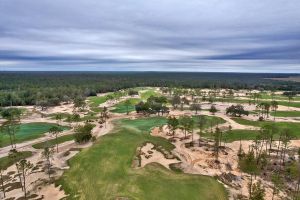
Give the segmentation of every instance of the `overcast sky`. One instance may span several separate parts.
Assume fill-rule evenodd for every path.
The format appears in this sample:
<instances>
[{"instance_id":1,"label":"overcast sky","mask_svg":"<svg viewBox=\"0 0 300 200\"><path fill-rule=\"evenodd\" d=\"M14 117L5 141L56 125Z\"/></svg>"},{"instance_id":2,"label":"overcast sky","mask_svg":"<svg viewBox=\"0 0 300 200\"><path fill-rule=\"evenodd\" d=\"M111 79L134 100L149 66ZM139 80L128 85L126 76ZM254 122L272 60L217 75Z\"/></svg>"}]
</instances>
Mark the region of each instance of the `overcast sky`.
<instances>
[{"instance_id":1,"label":"overcast sky","mask_svg":"<svg viewBox=\"0 0 300 200\"><path fill-rule=\"evenodd\" d=\"M0 70L34 70L127 71L210 71L233 72L300 72L300 0L0 0Z\"/></svg>"}]
</instances>

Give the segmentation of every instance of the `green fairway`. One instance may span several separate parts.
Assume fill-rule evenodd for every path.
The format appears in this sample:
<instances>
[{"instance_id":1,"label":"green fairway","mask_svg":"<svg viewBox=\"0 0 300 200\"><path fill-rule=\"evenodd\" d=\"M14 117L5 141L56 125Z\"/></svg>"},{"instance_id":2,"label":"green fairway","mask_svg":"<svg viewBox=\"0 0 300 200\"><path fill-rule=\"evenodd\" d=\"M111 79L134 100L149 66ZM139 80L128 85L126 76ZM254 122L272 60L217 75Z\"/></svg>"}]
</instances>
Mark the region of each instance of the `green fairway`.
<instances>
[{"instance_id":1,"label":"green fairway","mask_svg":"<svg viewBox=\"0 0 300 200\"><path fill-rule=\"evenodd\" d=\"M279 104L280 105L292 107L300 108L300 102L290 102L290 103L287 101L280 101L278 102Z\"/></svg>"},{"instance_id":2,"label":"green fairway","mask_svg":"<svg viewBox=\"0 0 300 200\"><path fill-rule=\"evenodd\" d=\"M249 101L253 103L253 100L249 98L250 99L239 99L235 98L233 99L225 98L227 99L220 98L215 99L216 102L224 102L231 103L244 104L248 104L249 102ZM295 102L291 101L290 104L288 101L284 101L275 99L278 103L278 105L287 106L293 107L300 108L300 102ZM258 102L264 102L263 99L259 99ZM272 100L270 99L267 101L265 99L265 102L269 102Z\"/></svg>"},{"instance_id":3,"label":"green fairway","mask_svg":"<svg viewBox=\"0 0 300 200\"><path fill-rule=\"evenodd\" d=\"M259 136L259 131L257 130L241 130L237 129L239 130L234 130L228 131L224 133L223 134L222 140L227 142L231 142L241 140L253 140L255 139L258 134Z\"/></svg>"},{"instance_id":4,"label":"green fairway","mask_svg":"<svg viewBox=\"0 0 300 200\"><path fill-rule=\"evenodd\" d=\"M300 131L299 133L300 127L300 123L292 122L280 122L262 121L252 121L240 118L233 118L236 122L240 124L253 126L260 127L261 127L266 124L270 124L274 123L279 127L277 128L284 129L289 129L294 136L295 138L299 139L300 137Z\"/></svg>"},{"instance_id":5,"label":"green fairway","mask_svg":"<svg viewBox=\"0 0 300 200\"><path fill-rule=\"evenodd\" d=\"M5 157L0 158L0 167L1 169L5 169L14 164L14 162L7 156ZM19 160L28 158L28 157L32 156L32 152L28 151L22 151L24 152L19 152L18 151L17 156L15 161L19 161Z\"/></svg>"},{"instance_id":6,"label":"green fairway","mask_svg":"<svg viewBox=\"0 0 300 200\"><path fill-rule=\"evenodd\" d=\"M166 119L161 117L148 118L133 120L126 119L115 122L116 127L112 134L108 134L104 136L92 147L84 150L70 160L70 169L66 171L58 182L69 195L67 199L106 199L111 200L119 197L123 197L127 199L136 199L151 200L158 199L162 200L173 199L188 199L192 200L197 199L209 200L222 199L227 199L227 194L223 185L218 182L213 178L199 175L189 175L168 170L157 164L148 165L144 168L136 169L132 168L132 161L136 153L137 147L148 141L163 147L167 150L171 150L175 147L165 139L157 137L153 137L149 134L149 130L155 126L159 126L166 123Z\"/></svg>"},{"instance_id":7,"label":"green fairway","mask_svg":"<svg viewBox=\"0 0 300 200\"><path fill-rule=\"evenodd\" d=\"M249 130L237 129L235 130L234 130L223 132L222 137L222 142L230 142L242 140L253 140L257 137L256 136L260 134L258 130ZM201 136L206 138L213 139L214 139L214 134L212 134L208 132L203 132ZM277 137L276 135L275 137Z\"/></svg>"},{"instance_id":8,"label":"green fairway","mask_svg":"<svg viewBox=\"0 0 300 200\"><path fill-rule=\"evenodd\" d=\"M277 110L276 115L275 114L275 112L271 112L271 115L274 116L274 115L277 117L300 117L300 111L278 111Z\"/></svg>"},{"instance_id":9,"label":"green fairway","mask_svg":"<svg viewBox=\"0 0 300 200\"><path fill-rule=\"evenodd\" d=\"M87 99L91 102L91 106L94 107L96 107L103 103L105 103L108 99L107 95L105 96L96 96L88 97Z\"/></svg>"},{"instance_id":10,"label":"green fairway","mask_svg":"<svg viewBox=\"0 0 300 200\"><path fill-rule=\"evenodd\" d=\"M225 120L219 117L215 116L199 115L202 116L205 118L205 122L206 122L204 125L203 129L208 129L209 127L218 125L226 122ZM199 121L199 116L192 116L194 120L195 124L194 122L194 126L197 130Z\"/></svg>"},{"instance_id":11,"label":"green fairway","mask_svg":"<svg viewBox=\"0 0 300 200\"><path fill-rule=\"evenodd\" d=\"M140 93L140 95L142 100L146 100L151 96L160 96L160 94L153 89L152 89L145 91Z\"/></svg>"},{"instance_id":12,"label":"green fairway","mask_svg":"<svg viewBox=\"0 0 300 200\"><path fill-rule=\"evenodd\" d=\"M141 99L137 98L130 98L129 100L128 98L130 105L128 106L126 106L125 103L126 100L119 103L114 106L116 108L112 110L111 111L111 112L118 113L126 113L128 109L128 112L134 111L135 109L135 105L141 101Z\"/></svg>"},{"instance_id":13,"label":"green fairway","mask_svg":"<svg viewBox=\"0 0 300 200\"><path fill-rule=\"evenodd\" d=\"M19 143L23 142L24 141L31 140L37 138L41 136L45 133L49 131L50 128L57 125L58 124L44 123L28 123L24 124L18 125L18 129L15 135L16 137L16 142ZM0 147L2 147L10 145L10 142L9 135L4 133L5 132L0 132L0 138L1 144L0 142ZM62 126L63 130L65 130L69 129L69 127Z\"/></svg>"},{"instance_id":14,"label":"green fairway","mask_svg":"<svg viewBox=\"0 0 300 200\"><path fill-rule=\"evenodd\" d=\"M42 149L46 147L47 146L52 146L56 145L56 140L55 138L44 142L43 142L32 145L32 147L38 149ZM65 135L57 138L57 140L58 144L63 143L67 141L74 140L74 138L73 134L69 135Z\"/></svg>"},{"instance_id":15,"label":"green fairway","mask_svg":"<svg viewBox=\"0 0 300 200\"><path fill-rule=\"evenodd\" d=\"M288 97L283 95L274 95L273 99L276 100L288 100ZM268 94L263 94L262 92L261 97L261 99L272 99L272 96ZM295 96L293 99L294 100L298 100L296 101L300 100L300 97L299 96Z\"/></svg>"}]
</instances>

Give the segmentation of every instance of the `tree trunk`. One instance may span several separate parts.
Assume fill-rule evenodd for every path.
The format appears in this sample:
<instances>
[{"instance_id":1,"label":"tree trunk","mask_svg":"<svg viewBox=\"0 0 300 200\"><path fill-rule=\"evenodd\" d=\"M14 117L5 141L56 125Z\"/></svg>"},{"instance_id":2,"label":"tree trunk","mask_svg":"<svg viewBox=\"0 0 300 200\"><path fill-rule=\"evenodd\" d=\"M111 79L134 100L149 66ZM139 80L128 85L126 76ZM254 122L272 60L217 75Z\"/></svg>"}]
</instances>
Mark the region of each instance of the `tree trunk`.
<instances>
[{"instance_id":1,"label":"tree trunk","mask_svg":"<svg viewBox=\"0 0 300 200\"><path fill-rule=\"evenodd\" d=\"M10 141L12 149L14 148L12 136L9 132Z\"/></svg>"},{"instance_id":2,"label":"tree trunk","mask_svg":"<svg viewBox=\"0 0 300 200\"><path fill-rule=\"evenodd\" d=\"M17 165L16 164L17 171L19 178L21 186L22 191L24 191L23 184L22 183L21 174L19 170Z\"/></svg>"},{"instance_id":3,"label":"tree trunk","mask_svg":"<svg viewBox=\"0 0 300 200\"><path fill-rule=\"evenodd\" d=\"M272 200L274 199L275 191L275 185L273 188L272 196Z\"/></svg>"},{"instance_id":4,"label":"tree trunk","mask_svg":"<svg viewBox=\"0 0 300 200\"><path fill-rule=\"evenodd\" d=\"M56 133L56 148L58 154L58 135Z\"/></svg>"},{"instance_id":5,"label":"tree trunk","mask_svg":"<svg viewBox=\"0 0 300 200\"><path fill-rule=\"evenodd\" d=\"M281 134L278 140L278 146L277 151L277 155L276 155L278 159L279 148L280 150L281 138Z\"/></svg>"},{"instance_id":6,"label":"tree trunk","mask_svg":"<svg viewBox=\"0 0 300 200\"><path fill-rule=\"evenodd\" d=\"M253 179L253 175L251 174L250 182L249 191L249 199L251 199L252 195L252 185Z\"/></svg>"},{"instance_id":7,"label":"tree trunk","mask_svg":"<svg viewBox=\"0 0 300 200\"><path fill-rule=\"evenodd\" d=\"M14 148L16 148L16 142L15 133L13 133L13 139L14 143L13 141L14 145Z\"/></svg>"},{"instance_id":8,"label":"tree trunk","mask_svg":"<svg viewBox=\"0 0 300 200\"><path fill-rule=\"evenodd\" d=\"M24 191L24 195L25 199L27 199L26 186L26 177L24 169L23 170L22 172L23 176L23 183Z\"/></svg>"},{"instance_id":9,"label":"tree trunk","mask_svg":"<svg viewBox=\"0 0 300 200\"><path fill-rule=\"evenodd\" d=\"M1 185L4 197L5 199L6 195L5 190L3 177L2 173L2 169L0 172L0 177L1 175L0 179L1 177Z\"/></svg>"},{"instance_id":10,"label":"tree trunk","mask_svg":"<svg viewBox=\"0 0 300 200\"><path fill-rule=\"evenodd\" d=\"M51 177L49 176L51 176L50 172L51 168L51 163L50 158L46 159L48 160L48 170L49 180Z\"/></svg>"}]
</instances>

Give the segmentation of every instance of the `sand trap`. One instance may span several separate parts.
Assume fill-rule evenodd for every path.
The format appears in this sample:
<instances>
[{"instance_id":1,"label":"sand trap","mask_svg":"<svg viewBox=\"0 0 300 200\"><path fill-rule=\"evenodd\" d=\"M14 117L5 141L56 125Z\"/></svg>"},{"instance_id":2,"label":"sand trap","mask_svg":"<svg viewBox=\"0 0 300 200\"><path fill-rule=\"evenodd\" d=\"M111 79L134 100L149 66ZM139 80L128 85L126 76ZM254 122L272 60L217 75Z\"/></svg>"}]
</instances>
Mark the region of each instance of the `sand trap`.
<instances>
[{"instance_id":1,"label":"sand trap","mask_svg":"<svg viewBox=\"0 0 300 200\"><path fill-rule=\"evenodd\" d=\"M141 149L141 167L143 167L150 163L158 163L169 169L169 165L175 163L179 163L180 161L176 159L167 159L161 152L157 151L152 143L146 143Z\"/></svg>"}]
</instances>

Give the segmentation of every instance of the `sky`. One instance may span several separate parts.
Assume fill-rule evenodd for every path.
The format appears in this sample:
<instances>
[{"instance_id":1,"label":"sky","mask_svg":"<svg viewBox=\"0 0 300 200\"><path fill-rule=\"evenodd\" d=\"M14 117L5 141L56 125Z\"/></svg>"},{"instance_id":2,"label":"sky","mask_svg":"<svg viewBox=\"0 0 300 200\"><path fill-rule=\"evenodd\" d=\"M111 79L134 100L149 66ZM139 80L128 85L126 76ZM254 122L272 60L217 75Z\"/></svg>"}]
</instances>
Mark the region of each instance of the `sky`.
<instances>
[{"instance_id":1,"label":"sky","mask_svg":"<svg viewBox=\"0 0 300 200\"><path fill-rule=\"evenodd\" d=\"M265 72L288 73L300 73L300 0L294 0L130 0L0 0L0 71L166 71L233 72Z\"/></svg>"}]
</instances>

